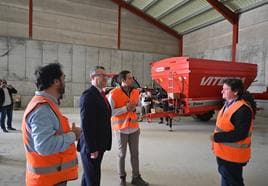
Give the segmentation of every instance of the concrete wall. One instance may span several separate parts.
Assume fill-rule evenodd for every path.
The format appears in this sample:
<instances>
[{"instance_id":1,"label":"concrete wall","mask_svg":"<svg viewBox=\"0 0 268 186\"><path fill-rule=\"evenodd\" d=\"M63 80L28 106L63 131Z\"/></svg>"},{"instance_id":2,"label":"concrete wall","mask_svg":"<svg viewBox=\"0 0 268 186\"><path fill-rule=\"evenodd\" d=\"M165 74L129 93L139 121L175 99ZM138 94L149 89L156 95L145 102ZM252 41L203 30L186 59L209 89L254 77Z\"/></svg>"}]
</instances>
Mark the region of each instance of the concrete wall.
<instances>
[{"instance_id":1,"label":"concrete wall","mask_svg":"<svg viewBox=\"0 0 268 186\"><path fill-rule=\"evenodd\" d=\"M96 47L92 47L81 45L67 44L63 43L33 40L29 40L20 38L0 37L0 78L4 78L8 80L8 82L18 89L18 94L22 95L22 105L25 106L35 91L34 78L33 72L37 66L53 62L58 62L63 65L66 76L66 93L62 103L63 106L73 106L74 101L74 97L79 97L89 84L88 74L91 67L97 65L101 65L105 67L108 73L109 72L117 73L124 69L132 71L134 75L141 85L151 85L150 69L149 62L167 57L167 55L154 53L137 52Z\"/></svg>"},{"instance_id":2,"label":"concrete wall","mask_svg":"<svg viewBox=\"0 0 268 186\"><path fill-rule=\"evenodd\" d=\"M121 48L124 49L138 51L141 49L144 51L147 51L159 53L164 53L172 55L178 55L178 40L174 38L174 37L159 29L156 29L156 27L149 23L145 21L141 18L122 8L121 35Z\"/></svg>"},{"instance_id":3,"label":"concrete wall","mask_svg":"<svg viewBox=\"0 0 268 186\"><path fill-rule=\"evenodd\" d=\"M254 63L258 65L258 71L256 79L256 82L253 83L249 89L252 92L261 92L265 91L268 86L268 16L268 4L258 8L244 13L240 15L239 22L239 39L237 47L237 54L236 58L238 62L239 61L249 63ZM184 55L188 55L192 57L212 59L231 60L232 30L232 26L228 21L223 21L218 23L197 31L184 36ZM258 101L258 105L266 110L259 112L268 115L268 106L267 101Z\"/></svg>"},{"instance_id":4,"label":"concrete wall","mask_svg":"<svg viewBox=\"0 0 268 186\"><path fill-rule=\"evenodd\" d=\"M14 0L0 0L0 78L5 78L17 88L22 97L22 105L24 106L35 92L33 71L39 65L46 64L52 62L59 62L63 64L67 82L65 99L63 101L63 106L73 106L73 97L78 97L87 86L89 69L94 65L101 65L106 67L107 71L116 73L124 69L132 71L142 85L151 85L150 70L149 62L169 56L175 56L178 52L178 45L176 39L140 18L122 9L121 34L121 50L117 50L117 26L118 6L109 0L33 0L33 31L32 40L28 40L29 36L28 32L29 28L28 21L29 12L28 1Z\"/></svg>"},{"instance_id":5,"label":"concrete wall","mask_svg":"<svg viewBox=\"0 0 268 186\"><path fill-rule=\"evenodd\" d=\"M118 6L110 0L37 0L33 0L33 34L32 38L37 40L54 41L62 43L67 43L99 47L112 48L117 49L117 28ZM126 50L138 51L142 52L161 53L171 55L178 55L178 40L142 19L123 9L122 8L121 19L121 49ZM0 0L0 36L8 36L28 38L28 1L16 0Z\"/></svg>"}]
</instances>

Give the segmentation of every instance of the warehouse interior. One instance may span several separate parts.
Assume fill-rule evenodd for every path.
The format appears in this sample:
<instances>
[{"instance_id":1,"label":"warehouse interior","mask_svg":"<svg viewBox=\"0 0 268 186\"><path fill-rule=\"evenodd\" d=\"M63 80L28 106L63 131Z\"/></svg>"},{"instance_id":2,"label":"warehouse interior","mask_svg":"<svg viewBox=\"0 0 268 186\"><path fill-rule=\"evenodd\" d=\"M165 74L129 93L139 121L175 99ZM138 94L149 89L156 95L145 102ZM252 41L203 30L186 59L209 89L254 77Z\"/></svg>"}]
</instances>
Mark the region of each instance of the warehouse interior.
<instances>
[{"instance_id":1,"label":"warehouse interior","mask_svg":"<svg viewBox=\"0 0 268 186\"><path fill-rule=\"evenodd\" d=\"M26 1L16 0L0 0L0 79L5 79L18 90L20 105L18 109L13 112L13 119L15 128L20 129L24 108L35 93L34 72L37 66L55 62L62 64L66 79L66 89L61 106L64 113L76 123L80 124L78 101L81 94L89 85L89 70L96 65L105 66L107 73L116 73L126 69L131 71L141 86L152 86L151 69L150 63L166 58L181 56L214 60L220 60L232 63L239 62L257 64L257 75L248 90L262 95L256 101L259 109L256 116L253 143L253 152L252 159L245 169L245 184L262 186L267 185L268 179L267 160L268 130L268 33L268 0L124 0L30 0ZM218 176L215 158L211 152L209 136L215 127L216 113L213 118L207 122L197 121L190 117L179 117L174 120L173 132L169 132L168 126L158 124L158 119L141 122L141 137L140 150L142 175L149 181L150 185L163 186L219 185L220 181ZM25 163L24 150L21 139L21 131L17 130L8 134L0 133L0 174L0 185L24 185ZM102 185L117 185L116 164L116 145L113 140L113 148L106 156L103 161ZM79 180L69 182L68 185L79 185L82 168L79 164ZM130 175L130 164L126 165Z\"/></svg>"}]
</instances>

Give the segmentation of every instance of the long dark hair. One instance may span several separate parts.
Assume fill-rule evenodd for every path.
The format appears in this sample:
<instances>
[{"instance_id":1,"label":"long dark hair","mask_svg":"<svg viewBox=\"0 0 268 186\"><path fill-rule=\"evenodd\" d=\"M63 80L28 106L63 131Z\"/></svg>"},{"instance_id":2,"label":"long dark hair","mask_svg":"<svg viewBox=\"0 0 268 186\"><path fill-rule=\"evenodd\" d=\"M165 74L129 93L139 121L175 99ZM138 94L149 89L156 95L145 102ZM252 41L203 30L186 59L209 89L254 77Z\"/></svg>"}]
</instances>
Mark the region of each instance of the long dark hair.
<instances>
[{"instance_id":1,"label":"long dark hair","mask_svg":"<svg viewBox=\"0 0 268 186\"><path fill-rule=\"evenodd\" d=\"M241 79L229 78L231 79L226 79L222 82L227 85L232 89L230 90L234 91L238 93L238 98L241 99L245 100L251 107L253 111L255 117L257 106L253 96L249 91L245 90L244 91L244 86L242 81Z\"/></svg>"}]
</instances>

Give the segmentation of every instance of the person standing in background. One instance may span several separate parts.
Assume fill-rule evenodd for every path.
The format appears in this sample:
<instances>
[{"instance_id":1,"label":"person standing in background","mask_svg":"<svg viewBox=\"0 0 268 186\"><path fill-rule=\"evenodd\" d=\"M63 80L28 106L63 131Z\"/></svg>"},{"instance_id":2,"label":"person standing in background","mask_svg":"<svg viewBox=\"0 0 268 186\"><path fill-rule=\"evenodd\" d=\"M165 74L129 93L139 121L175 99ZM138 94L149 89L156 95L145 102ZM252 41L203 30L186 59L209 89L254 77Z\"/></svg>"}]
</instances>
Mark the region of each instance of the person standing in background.
<instances>
[{"instance_id":1,"label":"person standing in background","mask_svg":"<svg viewBox=\"0 0 268 186\"><path fill-rule=\"evenodd\" d=\"M243 168L247 163L250 159L251 155L251 139L253 128L253 122L254 116L256 112L256 104L253 98L250 93L244 90L243 84L240 79L227 79L223 81L222 98L225 99L225 103L223 107L219 112L217 117L216 126L214 132L211 136L212 144L212 149L216 157L218 166L218 170L221 176L221 186L244 186L243 175Z\"/></svg>"},{"instance_id":2,"label":"person standing in background","mask_svg":"<svg viewBox=\"0 0 268 186\"><path fill-rule=\"evenodd\" d=\"M100 66L94 66L90 73L90 79L92 86L82 93L80 100L80 108L81 126L82 130L81 137L78 143L77 150L80 151L84 173L83 174L81 184L83 186L100 186L101 174L101 163L103 158L104 152L111 149L112 142L111 121L111 109L107 99L103 90L107 83L107 76L104 67Z\"/></svg>"},{"instance_id":3,"label":"person standing in background","mask_svg":"<svg viewBox=\"0 0 268 186\"><path fill-rule=\"evenodd\" d=\"M0 80L0 101L1 117L1 121L0 119L1 124L1 128L3 132L7 133L9 129L10 130L16 130L16 129L12 127L13 106L13 98L12 94L16 94L17 92L17 90L11 85L7 84L7 81L3 79L4 80ZM5 126L5 121L7 115L7 129Z\"/></svg>"},{"instance_id":4,"label":"person standing in background","mask_svg":"<svg viewBox=\"0 0 268 186\"><path fill-rule=\"evenodd\" d=\"M146 186L150 184L143 180L140 174L139 167L139 140L140 132L139 125L137 121L136 107L139 101L139 91L132 87L133 83L133 77L130 71L124 70L119 73L118 79L121 84L110 92L108 99L112 108L112 128L115 132L116 137L118 142L118 165L120 181L120 186L126 186L126 180L125 161L127 146L129 143L130 154L132 169L132 180L130 184L142 186Z\"/></svg>"},{"instance_id":5,"label":"person standing in background","mask_svg":"<svg viewBox=\"0 0 268 186\"><path fill-rule=\"evenodd\" d=\"M141 109L140 118L138 121L141 122L143 121L143 118L142 117L146 114L150 113L152 106L152 95L150 91L149 91L147 87L145 87L144 90L141 91L140 96Z\"/></svg>"},{"instance_id":6,"label":"person standing in background","mask_svg":"<svg viewBox=\"0 0 268 186\"><path fill-rule=\"evenodd\" d=\"M22 129L23 141L25 149L27 166L26 169L26 186L66 186L68 180L73 180L78 178L78 162L75 145L75 141L79 139L81 129L74 124L70 127L68 119L61 112L58 105L60 99L65 91L65 76L61 69L61 65L58 63L52 63L39 68L35 71L36 81L36 85L38 90L27 106L22 121Z\"/></svg>"}]
</instances>

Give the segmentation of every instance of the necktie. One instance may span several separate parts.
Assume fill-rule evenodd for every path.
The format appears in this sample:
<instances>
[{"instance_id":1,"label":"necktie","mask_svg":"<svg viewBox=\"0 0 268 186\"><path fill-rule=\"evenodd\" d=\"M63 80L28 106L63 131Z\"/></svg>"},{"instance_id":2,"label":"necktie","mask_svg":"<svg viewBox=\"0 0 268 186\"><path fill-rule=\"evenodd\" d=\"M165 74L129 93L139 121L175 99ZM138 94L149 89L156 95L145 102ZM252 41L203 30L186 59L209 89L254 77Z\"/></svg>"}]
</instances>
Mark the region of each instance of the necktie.
<instances>
[{"instance_id":1,"label":"necktie","mask_svg":"<svg viewBox=\"0 0 268 186\"><path fill-rule=\"evenodd\" d=\"M110 110L110 106L109 105L108 99L107 99L104 91L101 91L101 94L105 102L108 109Z\"/></svg>"}]
</instances>

